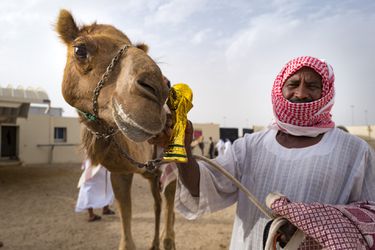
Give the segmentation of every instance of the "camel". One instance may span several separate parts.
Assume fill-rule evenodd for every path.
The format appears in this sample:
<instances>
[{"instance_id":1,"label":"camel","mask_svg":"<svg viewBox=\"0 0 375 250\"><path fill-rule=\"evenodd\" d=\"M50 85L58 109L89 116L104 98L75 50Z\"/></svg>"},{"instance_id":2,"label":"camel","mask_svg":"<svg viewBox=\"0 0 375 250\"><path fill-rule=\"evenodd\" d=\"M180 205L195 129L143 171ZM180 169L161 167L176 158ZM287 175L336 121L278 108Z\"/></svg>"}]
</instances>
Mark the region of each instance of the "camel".
<instances>
[{"instance_id":1,"label":"camel","mask_svg":"<svg viewBox=\"0 0 375 250\"><path fill-rule=\"evenodd\" d=\"M56 31L67 48L67 59L62 82L62 93L66 102L77 109L80 121L83 126L82 144L88 156L94 164L101 163L111 172L111 180L122 223L122 230L119 250L131 250L136 249L131 232L131 186L134 173L140 174L149 181L154 201L155 223L155 232L151 248L155 250L160 248L159 232L162 196L159 191L159 182L160 172L157 168L152 170L140 164L155 158L155 147L148 142L149 139L163 131L166 121L166 111L162 108L168 96L169 89L159 67L147 54L148 46L144 44L133 45L125 34L111 25L107 25L94 23L89 25L77 26L72 14L66 10L61 10L56 23ZM174 232L174 198L176 182L172 182L166 189L164 193L165 204L165 221L163 237L163 243L164 249L175 249Z\"/></svg>"}]
</instances>

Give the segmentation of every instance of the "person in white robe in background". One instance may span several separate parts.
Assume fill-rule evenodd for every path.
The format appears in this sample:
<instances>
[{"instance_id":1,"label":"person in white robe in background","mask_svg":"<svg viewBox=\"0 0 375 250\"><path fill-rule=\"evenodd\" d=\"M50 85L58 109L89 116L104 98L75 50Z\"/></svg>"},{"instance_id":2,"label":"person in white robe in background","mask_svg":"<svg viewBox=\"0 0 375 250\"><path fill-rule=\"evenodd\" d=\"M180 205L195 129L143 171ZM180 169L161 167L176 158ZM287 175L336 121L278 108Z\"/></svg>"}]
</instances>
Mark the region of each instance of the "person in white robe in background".
<instances>
[{"instance_id":1,"label":"person in white robe in background","mask_svg":"<svg viewBox=\"0 0 375 250\"><path fill-rule=\"evenodd\" d=\"M226 140L225 138L224 149L224 154L229 150L232 144L230 140L227 138Z\"/></svg>"},{"instance_id":2,"label":"person in white robe in background","mask_svg":"<svg viewBox=\"0 0 375 250\"><path fill-rule=\"evenodd\" d=\"M82 165L82 169L84 170L78 183L79 192L77 201L75 209L76 212L82 212L87 211L89 216L88 222L100 220L101 218L100 216L95 214L93 210L94 209L102 208L102 215L111 215L116 214L108 207L113 203L114 197L112 186L110 178L110 173L105 167L100 164L93 166L90 159L86 159Z\"/></svg>"},{"instance_id":3,"label":"person in white robe in background","mask_svg":"<svg viewBox=\"0 0 375 250\"><path fill-rule=\"evenodd\" d=\"M220 156L224 154L225 148L225 144L223 140L221 139L219 139L219 140L216 144L215 146L217 150L218 154L218 156Z\"/></svg>"}]
</instances>

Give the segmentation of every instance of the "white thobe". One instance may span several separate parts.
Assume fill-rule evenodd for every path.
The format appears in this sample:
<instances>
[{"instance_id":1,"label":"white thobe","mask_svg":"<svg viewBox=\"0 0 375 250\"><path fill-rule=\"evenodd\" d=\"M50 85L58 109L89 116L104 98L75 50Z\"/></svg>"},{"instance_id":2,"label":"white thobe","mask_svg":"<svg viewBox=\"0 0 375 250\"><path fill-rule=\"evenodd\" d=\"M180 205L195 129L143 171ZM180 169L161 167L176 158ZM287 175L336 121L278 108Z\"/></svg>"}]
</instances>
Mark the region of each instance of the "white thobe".
<instances>
[{"instance_id":1,"label":"white thobe","mask_svg":"<svg viewBox=\"0 0 375 250\"><path fill-rule=\"evenodd\" d=\"M215 159L217 163L223 166L257 197L260 202L264 203L265 197L271 192L279 192L286 195L291 201L318 202L332 204L343 204L360 200L375 200L375 153L364 140L337 129L332 129L324 135L319 143L305 148L285 148L276 141L276 130L268 130L248 135L235 141L230 150L225 154ZM179 180L176 195L176 207L187 219L194 219L203 214L225 208L237 202L237 206L230 245L230 249L235 250L262 249L263 230L267 220L263 214L248 200L247 196L238 190L234 184L224 176L215 171L204 162L199 162L200 172L200 198L192 197Z\"/></svg>"},{"instance_id":2,"label":"white thobe","mask_svg":"<svg viewBox=\"0 0 375 250\"><path fill-rule=\"evenodd\" d=\"M230 149L231 145L232 145L230 140L227 140L224 144L224 155L226 152L227 151Z\"/></svg>"},{"instance_id":3,"label":"white thobe","mask_svg":"<svg viewBox=\"0 0 375 250\"><path fill-rule=\"evenodd\" d=\"M78 185L80 189L79 192L75 210L77 212L82 212L90 208L102 208L107 205L111 205L113 203L114 197L113 191L110 178L110 172L101 165L95 166L91 166L91 160L86 160L83 165L84 169Z\"/></svg>"},{"instance_id":4,"label":"white thobe","mask_svg":"<svg viewBox=\"0 0 375 250\"><path fill-rule=\"evenodd\" d=\"M219 140L216 145L217 150L218 152L218 156L220 156L224 154L225 148L225 144L223 140L219 139Z\"/></svg>"}]
</instances>

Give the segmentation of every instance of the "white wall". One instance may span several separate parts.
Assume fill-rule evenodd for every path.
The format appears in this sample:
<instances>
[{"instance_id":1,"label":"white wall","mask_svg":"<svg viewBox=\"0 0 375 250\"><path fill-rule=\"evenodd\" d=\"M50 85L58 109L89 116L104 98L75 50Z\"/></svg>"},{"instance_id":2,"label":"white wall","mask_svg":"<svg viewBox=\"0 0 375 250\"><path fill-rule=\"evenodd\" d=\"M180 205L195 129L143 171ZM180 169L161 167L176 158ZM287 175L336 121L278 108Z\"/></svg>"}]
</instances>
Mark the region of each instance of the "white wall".
<instances>
[{"instance_id":1,"label":"white wall","mask_svg":"<svg viewBox=\"0 0 375 250\"><path fill-rule=\"evenodd\" d=\"M18 119L17 124L19 127L19 146L18 150L20 159L25 164L50 163L70 163L81 162L83 158L82 154L79 151L79 146L54 146L53 150L51 150L51 146L46 146L38 147L38 145L55 144L65 145L68 144L80 144L80 126L77 118L59 117L52 117L44 115L31 115L26 119ZM67 142L55 143L54 138L54 127L66 127L67 131Z\"/></svg>"},{"instance_id":2,"label":"white wall","mask_svg":"<svg viewBox=\"0 0 375 250\"><path fill-rule=\"evenodd\" d=\"M194 130L201 130L204 138L203 140L204 144L204 156L208 157L209 153L209 137L213 137L212 138L215 144L219 140L220 136L220 131L219 124L209 123L195 123L193 124ZM192 153L194 154L201 155L201 151L199 147L197 145L195 148L194 146Z\"/></svg>"}]
</instances>

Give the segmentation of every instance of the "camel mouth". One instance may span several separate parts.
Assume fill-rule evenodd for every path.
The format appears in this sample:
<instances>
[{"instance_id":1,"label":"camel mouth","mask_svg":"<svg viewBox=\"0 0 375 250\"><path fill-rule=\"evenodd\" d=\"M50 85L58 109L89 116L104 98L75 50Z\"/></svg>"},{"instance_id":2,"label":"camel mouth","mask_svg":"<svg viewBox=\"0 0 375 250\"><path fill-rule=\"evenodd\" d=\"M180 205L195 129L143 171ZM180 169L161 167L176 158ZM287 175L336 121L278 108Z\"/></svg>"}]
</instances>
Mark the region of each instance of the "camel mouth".
<instances>
[{"instance_id":1,"label":"camel mouth","mask_svg":"<svg viewBox=\"0 0 375 250\"><path fill-rule=\"evenodd\" d=\"M116 124L122 133L130 139L136 142L142 142L147 140L154 136L156 134L160 132L161 131L151 131L145 128L140 125L126 113L124 108L122 104L119 104L117 100L114 98L112 99L113 115Z\"/></svg>"}]
</instances>

